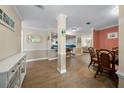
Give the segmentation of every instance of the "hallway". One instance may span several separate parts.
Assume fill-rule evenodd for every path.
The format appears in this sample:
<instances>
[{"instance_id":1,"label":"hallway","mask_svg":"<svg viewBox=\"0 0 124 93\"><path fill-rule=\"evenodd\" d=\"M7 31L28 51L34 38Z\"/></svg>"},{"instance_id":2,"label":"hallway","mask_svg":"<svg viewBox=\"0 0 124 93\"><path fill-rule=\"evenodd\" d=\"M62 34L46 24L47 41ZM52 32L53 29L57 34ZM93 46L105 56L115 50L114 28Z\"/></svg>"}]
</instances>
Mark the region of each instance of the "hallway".
<instances>
[{"instance_id":1,"label":"hallway","mask_svg":"<svg viewBox=\"0 0 124 93\"><path fill-rule=\"evenodd\" d=\"M106 75L99 76L99 77L95 79L94 76L95 70L91 66L89 70L88 68L88 66L90 59L88 54L84 54L81 56L72 56L71 58L67 58L67 72L65 74L61 75L58 73L56 69L57 65L57 60L48 61L46 60L42 61L32 62L27 63L27 73L22 86L24 88L57 88L113 88L114 86L114 85L111 79Z\"/></svg>"}]
</instances>

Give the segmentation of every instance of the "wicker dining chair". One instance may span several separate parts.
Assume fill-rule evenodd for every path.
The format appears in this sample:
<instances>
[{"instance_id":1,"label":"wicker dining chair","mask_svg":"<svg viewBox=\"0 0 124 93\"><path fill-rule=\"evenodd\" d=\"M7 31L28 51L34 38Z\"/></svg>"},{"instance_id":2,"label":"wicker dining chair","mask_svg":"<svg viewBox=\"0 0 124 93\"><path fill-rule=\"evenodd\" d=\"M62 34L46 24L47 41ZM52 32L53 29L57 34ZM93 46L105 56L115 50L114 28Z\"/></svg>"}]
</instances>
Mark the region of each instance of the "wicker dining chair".
<instances>
[{"instance_id":1,"label":"wicker dining chair","mask_svg":"<svg viewBox=\"0 0 124 93\"><path fill-rule=\"evenodd\" d=\"M111 77L115 79L116 83L116 88L118 84L118 79L117 81L118 78L115 72L117 71L118 67L115 63L115 52L105 49L101 49L96 51L97 52L98 60L99 60L98 63L98 68L96 72L95 77L96 79L96 77L99 73L100 71L100 73L104 72L109 74Z\"/></svg>"},{"instance_id":2,"label":"wicker dining chair","mask_svg":"<svg viewBox=\"0 0 124 93\"><path fill-rule=\"evenodd\" d=\"M89 47L88 49L90 54L90 60L91 58L90 62L88 66L88 69L92 64L95 65L93 64L98 64L98 59L94 48L93 47Z\"/></svg>"}]
</instances>

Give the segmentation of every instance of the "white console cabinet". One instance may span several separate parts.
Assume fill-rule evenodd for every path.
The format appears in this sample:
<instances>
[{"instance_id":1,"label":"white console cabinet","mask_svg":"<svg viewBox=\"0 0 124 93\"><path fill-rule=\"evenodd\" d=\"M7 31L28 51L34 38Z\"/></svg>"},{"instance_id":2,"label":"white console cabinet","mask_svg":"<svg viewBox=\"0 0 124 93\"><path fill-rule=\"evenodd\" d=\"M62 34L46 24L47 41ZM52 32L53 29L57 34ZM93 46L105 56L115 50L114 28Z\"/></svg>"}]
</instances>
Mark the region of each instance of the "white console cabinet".
<instances>
[{"instance_id":1,"label":"white console cabinet","mask_svg":"<svg viewBox=\"0 0 124 93\"><path fill-rule=\"evenodd\" d=\"M20 53L18 54L17 54L13 56L6 58L8 59L2 60L0 62L0 88L17 88L21 87L22 84L25 76L26 74L26 55L24 53Z\"/></svg>"}]
</instances>

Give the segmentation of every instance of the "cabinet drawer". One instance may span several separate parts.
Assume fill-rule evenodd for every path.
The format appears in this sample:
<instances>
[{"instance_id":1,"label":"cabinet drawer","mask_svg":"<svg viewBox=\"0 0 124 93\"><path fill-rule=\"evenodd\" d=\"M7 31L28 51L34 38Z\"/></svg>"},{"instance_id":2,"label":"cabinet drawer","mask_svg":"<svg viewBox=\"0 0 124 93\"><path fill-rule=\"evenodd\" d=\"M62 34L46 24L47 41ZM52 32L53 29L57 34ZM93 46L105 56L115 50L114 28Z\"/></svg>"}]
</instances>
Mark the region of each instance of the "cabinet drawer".
<instances>
[{"instance_id":1,"label":"cabinet drawer","mask_svg":"<svg viewBox=\"0 0 124 93\"><path fill-rule=\"evenodd\" d=\"M8 72L7 77L8 75L8 83L14 75L16 71L16 67L15 66Z\"/></svg>"}]
</instances>

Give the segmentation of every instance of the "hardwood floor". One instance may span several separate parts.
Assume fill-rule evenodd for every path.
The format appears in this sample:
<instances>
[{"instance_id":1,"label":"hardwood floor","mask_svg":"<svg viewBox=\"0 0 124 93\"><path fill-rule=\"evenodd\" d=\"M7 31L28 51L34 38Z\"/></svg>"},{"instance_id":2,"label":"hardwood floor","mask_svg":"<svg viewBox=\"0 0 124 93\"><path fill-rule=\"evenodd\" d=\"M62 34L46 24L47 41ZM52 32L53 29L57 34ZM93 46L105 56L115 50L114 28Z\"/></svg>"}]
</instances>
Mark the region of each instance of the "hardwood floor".
<instances>
[{"instance_id":1,"label":"hardwood floor","mask_svg":"<svg viewBox=\"0 0 124 93\"><path fill-rule=\"evenodd\" d=\"M107 76L103 75L95 79L94 77L95 71L92 67L91 65L90 69L88 69L88 65L90 61L89 59L89 55L87 54L83 54L85 55L75 57L67 58L67 73L63 74L64 75L59 74L57 70L56 71L57 65L57 60L48 61L48 60L33 62L31 62L27 63L27 74L24 80L22 87L25 88L106 88L111 88L115 87L112 80Z\"/></svg>"}]
</instances>

